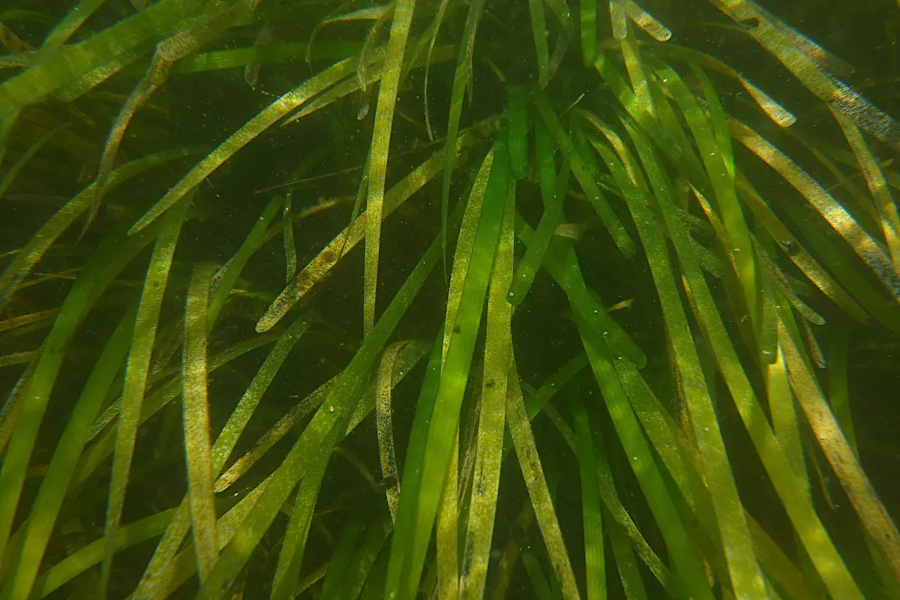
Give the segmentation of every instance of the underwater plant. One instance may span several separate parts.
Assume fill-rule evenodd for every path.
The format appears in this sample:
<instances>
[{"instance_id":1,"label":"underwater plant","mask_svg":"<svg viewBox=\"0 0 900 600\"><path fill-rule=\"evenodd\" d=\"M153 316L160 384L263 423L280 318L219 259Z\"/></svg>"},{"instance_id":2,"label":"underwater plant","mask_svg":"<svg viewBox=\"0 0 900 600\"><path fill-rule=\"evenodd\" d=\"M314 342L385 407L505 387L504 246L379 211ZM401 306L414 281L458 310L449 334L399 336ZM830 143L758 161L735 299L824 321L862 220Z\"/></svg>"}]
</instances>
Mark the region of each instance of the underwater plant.
<instances>
[{"instance_id":1,"label":"underwater plant","mask_svg":"<svg viewBox=\"0 0 900 600\"><path fill-rule=\"evenodd\" d=\"M0 359L0 598L484 598L900 598L900 534L895 526L900 318L900 218L893 195L900 187L900 127L890 115L897 78L897 7L881 1L770 3L741 0L396 0L389 2L298 0L36 0L7 3L0 17ZM846 57L835 55L792 25L874 38ZM881 37L892 44L882 58L865 54Z\"/></svg>"}]
</instances>

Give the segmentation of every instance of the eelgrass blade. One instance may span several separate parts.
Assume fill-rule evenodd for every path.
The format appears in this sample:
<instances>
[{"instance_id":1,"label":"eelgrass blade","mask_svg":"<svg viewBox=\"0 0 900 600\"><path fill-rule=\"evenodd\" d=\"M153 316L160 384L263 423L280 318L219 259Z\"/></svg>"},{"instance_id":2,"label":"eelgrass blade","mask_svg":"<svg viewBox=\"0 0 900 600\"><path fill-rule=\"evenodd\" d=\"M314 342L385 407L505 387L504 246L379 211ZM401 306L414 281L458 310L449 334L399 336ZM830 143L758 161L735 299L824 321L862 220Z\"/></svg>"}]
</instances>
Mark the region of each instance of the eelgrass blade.
<instances>
[{"instance_id":1,"label":"eelgrass blade","mask_svg":"<svg viewBox=\"0 0 900 600\"><path fill-rule=\"evenodd\" d=\"M624 534L619 527L614 525L608 528L608 535L625 596L627 600L647 600L648 596L634 554L633 550Z\"/></svg>"},{"instance_id":2,"label":"eelgrass blade","mask_svg":"<svg viewBox=\"0 0 900 600\"><path fill-rule=\"evenodd\" d=\"M430 38L428 51L425 66L425 73L423 87L423 98L426 130L430 140L434 140L434 135L430 117L430 109L428 99L428 86L431 60L433 55L434 48L440 28L447 10L450 0L442 0L436 12L430 29L432 33Z\"/></svg>"},{"instance_id":3,"label":"eelgrass blade","mask_svg":"<svg viewBox=\"0 0 900 600\"><path fill-rule=\"evenodd\" d=\"M508 367L511 354L511 328L512 306L506 298L512 276L514 240L515 187L513 183L509 191L488 291L486 331L483 378L472 489L461 575L460 598L483 598L493 536L501 469Z\"/></svg>"},{"instance_id":4,"label":"eelgrass blade","mask_svg":"<svg viewBox=\"0 0 900 600\"><path fill-rule=\"evenodd\" d=\"M528 419L515 365L515 359L510 353L509 381L506 399L506 413L509 427L518 460L541 533L557 578L561 587L563 597L569 600L580 598L572 567L549 491L531 427Z\"/></svg>"},{"instance_id":5,"label":"eelgrass blade","mask_svg":"<svg viewBox=\"0 0 900 600\"><path fill-rule=\"evenodd\" d=\"M358 544L366 528L366 523L363 515L356 514L352 516L343 528L339 537L336 542L334 550L329 560L325 578L323 583L321 597L325 600L337 599L342 597L342 590L346 578L350 575L349 568Z\"/></svg>"},{"instance_id":6,"label":"eelgrass blade","mask_svg":"<svg viewBox=\"0 0 900 600\"><path fill-rule=\"evenodd\" d=\"M213 488L213 463L211 451L208 391L208 313L210 282L215 270L212 265L201 264L195 267L188 292L185 313L183 372L183 396L184 412L183 419L190 507L194 546L201 582L207 579L218 555L216 512Z\"/></svg>"},{"instance_id":7,"label":"eelgrass blade","mask_svg":"<svg viewBox=\"0 0 900 600\"><path fill-rule=\"evenodd\" d=\"M440 258L440 243L435 241L401 288L363 343L328 395L326 402L316 413L282 463L271 477L271 482L234 537L241 543L230 542L223 551L213 571L201 589L200 596L204 598L221 597L236 572L240 570L280 510L284 502L299 480L309 472L304 467L304 461L310 457L321 447L331 449L345 429L360 389L367 379L368 374L403 315L424 284L425 280ZM322 481L308 481L304 484L318 488Z\"/></svg>"},{"instance_id":8,"label":"eelgrass blade","mask_svg":"<svg viewBox=\"0 0 900 600\"><path fill-rule=\"evenodd\" d=\"M779 338L784 340L783 348L792 387L814 435L842 485L864 528L880 551L895 578L900 578L900 535L890 516L869 482L854 453L840 429L814 377L801 357L799 341L791 335L783 320L779 320Z\"/></svg>"},{"instance_id":9,"label":"eelgrass blade","mask_svg":"<svg viewBox=\"0 0 900 600\"><path fill-rule=\"evenodd\" d=\"M729 121L731 135L777 172L801 194L807 201L853 249L856 254L865 262L888 290L896 301L900 303L900 275L895 271L891 260L872 237L866 232L846 209L828 192L787 156L749 127L735 121Z\"/></svg>"},{"instance_id":10,"label":"eelgrass blade","mask_svg":"<svg viewBox=\"0 0 900 600\"><path fill-rule=\"evenodd\" d=\"M379 33L384 26L393 15L393 5L391 5L376 19L369 31L364 42L357 65L357 83L360 90L365 94L368 82L368 76L367 72Z\"/></svg>"},{"instance_id":11,"label":"eelgrass blade","mask_svg":"<svg viewBox=\"0 0 900 600\"><path fill-rule=\"evenodd\" d=\"M502 129L495 146L488 185L459 303L455 324L449 328L450 341L442 371L434 409L428 424L427 442L422 459L421 476L409 482L408 466L404 469L405 484L398 511L397 537L392 549L385 592L387 596L411 597L417 588L446 472L459 420L459 412L483 312L483 308L508 193L509 169L505 133Z\"/></svg>"},{"instance_id":12,"label":"eelgrass blade","mask_svg":"<svg viewBox=\"0 0 900 600\"><path fill-rule=\"evenodd\" d=\"M883 174L874 155L855 124L832 108L833 114L841 128L858 161L876 205L882 232L887 245L889 254L893 263L895 273L900 277L900 218L897 207Z\"/></svg>"},{"instance_id":13,"label":"eelgrass blade","mask_svg":"<svg viewBox=\"0 0 900 600\"><path fill-rule=\"evenodd\" d=\"M22 548L9 549L14 552L8 568L9 577L0 595L4 600L29 597L32 588L72 477L85 442L85 433L93 421L127 354L134 329L136 310L136 305L128 310L113 333L99 356L59 439L35 499L30 508L31 517L24 526Z\"/></svg>"},{"instance_id":14,"label":"eelgrass blade","mask_svg":"<svg viewBox=\"0 0 900 600\"><path fill-rule=\"evenodd\" d=\"M18 176L21 171L28 163L40 150L49 139L58 132L60 127L52 130L33 142L22 154L19 158L6 172L0 182L0 198L4 197Z\"/></svg>"},{"instance_id":15,"label":"eelgrass blade","mask_svg":"<svg viewBox=\"0 0 900 600\"><path fill-rule=\"evenodd\" d=\"M632 0L624 0L626 15L644 31L658 42L666 42L671 38L672 34L670 30L639 5Z\"/></svg>"},{"instance_id":16,"label":"eelgrass blade","mask_svg":"<svg viewBox=\"0 0 900 600\"><path fill-rule=\"evenodd\" d=\"M105 551L100 584L100 595L104 598L112 570L113 544L121 519L140 417L145 395L152 351L155 343L159 317L177 244L183 223L192 199L187 196L162 222L152 257L148 266L135 323L133 337L126 367L123 388L123 398L118 422L104 533L108 543Z\"/></svg>"},{"instance_id":17,"label":"eelgrass blade","mask_svg":"<svg viewBox=\"0 0 900 600\"><path fill-rule=\"evenodd\" d=\"M641 133L629 126L629 133L637 148L642 162L654 187L656 197L675 245L683 276L682 281L690 299L696 317L710 346L720 372L725 380L742 420L795 529L823 581L835 597L862 598L843 561L830 539L804 490L801 478L791 467L768 425L766 416L758 402L728 335L708 287L684 242L679 240L685 235L679 218L669 208L673 203L671 191L650 147Z\"/></svg>"},{"instance_id":18,"label":"eelgrass blade","mask_svg":"<svg viewBox=\"0 0 900 600\"><path fill-rule=\"evenodd\" d=\"M565 133L559 120L546 97L542 93L538 92L535 97L539 113L547 125L558 147L565 157L569 159L573 174L619 249L626 258L632 258L636 250L633 242L618 217L612 210L602 193L590 168L586 157L582 156L572 142Z\"/></svg>"},{"instance_id":19,"label":"eelgrass blade","mask_svg":"<svg viewBox=\"0 0 900 600\"><path fill-rule=\"evenodd\" d=\"M316 95L349 75L355 67L355 60L346 59L335 64L283 95L233 133L213 151L192 168L190 172L174 186L132 227L130 234L136 233L154 221L191 190L197 186L237 152L284 116Z\"/></svg>"},{"instance_id":20,"label":"eelgrass blade","mask_svg":"<svg viewBox=\"0 0 900 600\"><path fill-rule=\"evenodd\" d=\"M28 466L40 426L68 346L76 330L96 300L128 263L156 234L155 228L128 240L123 226L111 232L96 249L66 297L51 330L45 339L34 372L22 397L22 407L0 471L0 556L5 551Z\"/></svg>"},{"instance_id":21,"label":"eelgrass blade","mask_svg":"<svg viewBox=\"0 0 900 600\"><path fill-rule=\"evenodd\" d=\"M724 446L724 442L687 319L661 238L655 229L646 196L628 179L621 162L608 148L601 144L594 145L622 188L640 235L664 314L681 383L684 389L694 435L701 455L703 473L710 490L726 556L732 587L737 594L747 594L747 597L766 597L766 588L754 555L736 486ZM617 144L616 149L624 161L632 162L622 146ZM670 223L670 235L676 238Z\"/></svg>"},{"instance_id":22,"label":"eelgrass blade","mask_svg":"<svg viewBox=\"0 0 900 600\"><path fill-rule=\"evenodd\" d=\"M596 468L596 461L592 436L592 430L588 414L580 397L574 396L571 405L577 438L578 460L580 477L585 552L587 591L587 600L601 600L606 598L607 593L604 551L604 534L600 496L600 486Z\"/></svg>"},{"instance_id":23,"label":"eelgrass blade","mask_svg":"<svg viewBox=\"0 0 900 600\"><path fill-rule=\"evenodd\" d=\"M363 325L364 335L368 335L374 325L381 229L387 166L395 107L399 90L400 78L410 25L417 0L397 0L394 5L394 13L379 91L370 155L369 186L366 207L366 233L363 300Z\"/></svg>"},{"instance_id":24,"label":"eelgrass blade","mask_svg":"<svg viewBox=\"0 0 900 600\"><path fill-rule=\"evenodd\" d=\"M311 321L306 317L301 317L283 333L254 377L216 439L211 449L213 475L218 476L259 403L292 349L309 327ZM157 597L160 589L165 587L170 575L171 562L190 526L191 514L187 497L179 506L157 547L134 594L135 599ZM219 484L220 478L214 484L213 492L219 492L226 489ZM213 316L208 313L208 320Z\"/></svg>"}]
</instances>

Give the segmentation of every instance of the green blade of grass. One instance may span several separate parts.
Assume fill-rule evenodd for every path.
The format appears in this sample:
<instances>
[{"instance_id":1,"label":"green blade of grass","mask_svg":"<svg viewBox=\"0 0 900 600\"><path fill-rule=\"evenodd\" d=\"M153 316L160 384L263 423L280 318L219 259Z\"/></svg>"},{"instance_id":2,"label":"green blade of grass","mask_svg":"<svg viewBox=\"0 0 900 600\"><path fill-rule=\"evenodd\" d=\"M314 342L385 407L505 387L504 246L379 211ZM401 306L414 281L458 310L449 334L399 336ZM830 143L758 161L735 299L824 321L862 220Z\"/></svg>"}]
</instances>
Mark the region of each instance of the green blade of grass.
<instances>
[{"instance_id":1,"label":"green blade of grass","mask_svg":"<svg viewBox=\"0 0 900 600\"><path fill-rule=\"evenodd\" d=\"M753 552L741 504L724 445L724 441L703 374L688 322L669 264L666 251L654 226L645 196L628 178L622 165L610 149L601 144L594 145L624 191L642 240L665 318L687 403L694 435L700 451L703 472L709 487L726 557L732 587L737 594L746 594L750 597L765 597L766 589ZM616 149L625 160L632 162L620 143L615 143ZM676 239L675 235L670 224L670 234Z\"/></svg>"},{"instance_id":2,"label":"green blade of grass","mask_svg":"<svg viewBox=\"0 0 900 600\"><path fill-rule=\"evenodd\" d=\"M213 485L213 467L208 398L208 310L210 281L215 271L212 265L201 264L194 269L187 298L185 313L183 373L183 420L190 507L194 546L201 582L206 581L218 557L217 522Z\"/></svg>"},{"instance_id":3,"label":"green blade of grass","mask_svg":"<svg viewBox=\"0 0 900 600\"><path fill-rule=\"evenodd\" d=\"M292 215L292 195L289 190L285 198L282 220L283 224L283 241L285 252L286 273L285 282L290 282L296 274L297 266L297 256L296 245L294 239L294 225Z\"/></svg>"},{"instance_id":4,"label":"green blade of grass","mask_svg":"<svg viewBox=\"0 0 900 600\"><path fill-rule=\"evenodd\" d=\"M683 275L683 282L698 321L711 348L719 370L725 380L739 413L768 474L802 542L824 582L836 597L861 598L858 590L805 493L802 481L789 464L771 430L738 358L708 287L684 242L680 241L684 231L674 211L669 210L673 203L670 189L649 146L642 134L629 126L629 135L638 148L641 159L653 185L658 202L675 245Z\"/></svg>"},{"instance_id":5,"label":"green blade of grass","mask_svg":"<svg viewBox=\"0 0 900 600\"><path fill-rule=\"evenodd\" d=\"M217 437L211 449L213 475L218 476L260 401L292 349L309 327L310 321L305 315L289 327L278 340L263 364L257 372ZM190 527L191 517L188 498L184 498L149 562L134 594L134 598L152 598L158 594L158 590L165 587L170 576L169 570L175 555ZM218 479L214 485L214 492L223 491Z\"/></svg>"},{"instance_id":6,"label":"green blade of grass","mask_svg":"<svg viewBox=\"0 0 900 600\"><path fill-rule=\"evenodd\" d=\"M597 0L587 0L580 3L580 36L583 60L586 66L592 65L596 59L597 47Z\"/></svg>"},{"instance_id":7,"label":"green blade of grass","mask_svg":"<svg viewBox=\"0 0 900 600\"><path fill-rule=\"evenodd\" d=\"M461 576L460 597L477 599L484 595L494 529L501 470L508 364L510 355L512 306L507 300L507 294L512 277L514 238L515 186L511 185L507 201L488 291L486 333L481 405L480 409L472 490Z\"/></svg>"},{"instance_id":8,"label":"green blade of grass","mask_svg":"<svg viewBox=\"0 0 900 600\"><path fill-rule=\"evenodd\" d=\"M507 86L507 108L510 166L512 177L517 180L521 179L527 174L528 160L528 146L527 142L528 124L528 108L526 91L524 86Z\"/></svg>"},{"instance_id":9,"label":"green blade of grass","mask_svg":"<svg viewBox=\"0 0 900 600\"><path fill-rule=\"evenodd\" d=\"M580 475L585 553L585 564L588 600L601 600L607 598L606 574L604 552L604 533L600 500L600 486L596 468L596 461L592 436L592 429L587 412L580 397L574 395L571 405L577 440L577 450Z\"/></svg>"},{"instance_id":10,"label":"green blade of grass","mask_svg":"<svg viewBox=\"0 0 900 600\"><path fill-rule=\"evenodd\" d=\"M392 477L399 483L385 487L385 492L392 523L396 521L396 512L400 494L399 473L396 462L393 431L391 395L394 365L399 353L403 348L404 343L400 342L392 345L386 350L379 367L376 383L376 430L378 441L381 470L381 474L385 481Z\"/></svg>"},{"instance_id":11,"label":"green blade of grass","mask_svg":"<svg viewBox=\"0 0 900 600\"><path fill-rule=\"evenodd\" d=\"M182 226L192 199L188 196L161 223L161 227L146 275L134 328L134 333L126 367L121 408L116 433L115 450L111 475L104 533L108 543L104 557L101 579L101 595L105 596L111 574L115 535L120 524L140 417L147 386L147 379L152 352L155 343L161 308Z\"/></svg>"},{"instance_id":12,"label":"green blade of grass","mask_svg":"<svg viewBox=\"0 0 900 600\"><path fill-rule=\"evenodd\" d=\"M633 550L624 534L618 526L608 528L611 545L625 596L627 600L647 600L648 596L635 558Z\"/></svg>"},{"instance_id":13,"label":"green blade of grass","mask_svg":"<svg viewBox=\"0 0 900 600\"><path fill-rule=\"evenodd\" d=\"M479 328L509 185L509 172L505 132L501 131L496 143L484 203L461 294L455 324L447 327L452 331L435 404L435 412L429 422L421 479L405 486L398 511L397 532L389 566L386 591L387 597L412 597L417 588L441 492L459 419L459 409L466 384ZM405 505L403 499L407 495L416 500Z\"/></svg>"},{"instance_id":14,"label":"green blade of grass","mask_svg":"<svg viewBox=\"0 0 900 600\"><path fill-rule=\"evenodd\" d=\"M398 0L394 5L394 13L379 91L370 155L369 180L367 207L364 279L363 317L364 335L368 335L374 325L381 229L387 166L395 107L399 90L400 78L410 25L416 4L416 0Z\"/></svg>"}]
</instances>

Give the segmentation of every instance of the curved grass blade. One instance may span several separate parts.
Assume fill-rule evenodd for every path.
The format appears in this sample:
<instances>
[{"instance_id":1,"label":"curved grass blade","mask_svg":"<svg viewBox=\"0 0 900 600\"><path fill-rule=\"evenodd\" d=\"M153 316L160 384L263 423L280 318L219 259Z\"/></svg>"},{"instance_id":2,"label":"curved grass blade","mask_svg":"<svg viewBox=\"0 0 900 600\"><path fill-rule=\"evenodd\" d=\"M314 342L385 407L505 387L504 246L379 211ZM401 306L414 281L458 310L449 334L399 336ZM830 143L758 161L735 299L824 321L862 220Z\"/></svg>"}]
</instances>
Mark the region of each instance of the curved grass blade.
<instances>
[{"instance_id":1,"label":"curved grass blade","mask_svg":"<svg viewBox=\"0 0 900 600\"><path fill-rule=\"evenodd\" d=\"M282 219L283 227L283 240L285 252L286 274L285 282L289 282L296 275L297 263L297 257L296 246L294 240L294 226L292 214L292 192L288 191L284 201L284 206Z\"/></svg>"},{"instance_id":2,"label":"curved grass blade","mask_svg":"<svg viewBox=\"0 0 900 600\"><path fill-rule=\"evenodd\" d=\"M433 22L430 28L431 33L425 67L425 74L423 86L423 96L426 130L430 140L434 140L434 134L430 118L430 111L428 99L428 84L429 80L430 66L437 37L447 9L451 0L442 0L434 17Z\"/></svg>"},{"instance_id":3,"label":"curved grass blade","mask_svg":"<svg viewBox=\"0 0 900 600\"><path fill-rule=\"evenodd\" d=\"M22 397L22 406L0 470L0 556L5 551L28 466L40 426L68 346L78 327L96 300L128 263L156 234L155 228L133 239L126 239L124 228L120 227L111 232L95 250L67 295L51 330L45 339L34 372Z\"/></svg>"},{"instance_id":4,"label":"curved grass blade","mask_svg":"<svg viewBox=\"0 0 900 600\"><path fill-rule=\"evenodd\" d=\"M43 99L48 95L99 67L153 40L170 35L181 27L185 19L195 15L204 2L200 0L162 0L147 9L122 20L81 43L66 46L47 61L35 65L3 83L0 89L0 120L16 113L27 106Z\"/></svg>"},{"instance_id":5,"label":"curved grass blade","mask_svg":"<svg viewBox=\"0 0 900 600\"><path fill-rule=\"evenodd\" d=\"M50 138L58 132L61 127L52 130L32 143L12 166L8 169L0 183L0 198L3 198L10 187L15 181L21 171Z\"/></svg>"},{"instance_id":6,"label":"curved grass blade","mask_svg":"<svg viewBox=\"0 0 900 600\"><path fill-rule=\"evenodd\" d=\"M537 60L538 72L538 80L540 89L546 88L549 82L550 72L550 61L547 37L547 32L544 11L543 0L528 0L531 26Z\"/></svg>"},{"instance_id":7,"label":"curved grass blade","mask_svg":"<svg viewBox=\"0 0 900 600\"><path fill-rule=\"evenodd\" d=\"M582 50L582 55L585 66L592 65L596 59L597 51L597 0L585 0L580 3L580 38ZM619 0L613 0L610 4L610 10L612 10L613 3Z\"/></svg>"},{"instance_id":8,"label":"curved grass blade","mask_svg":"<svg viewBox=\"0 0 900 600\"><path fill-rule=\"evenodd\" d=\"M382 218L387 167L393 120L407 40L416 0L397 0L394 6L394 13L379 91L370 155L369 186L367 198L363 305L363 323L364 335L368 335L375 324L375 308Z\"/></svg>"},{"instance_id":9,"label":"curved grass blade","mask_svg":"<svg viewBox=\"0 0 900 600\"><path fill-rule=\"evenodd\" d=\"M486 332L482 391L476 447L475 466L460 583L460 598L483 598L493 536L501 469L508 367L511 356L511 328L512 306L507 300L507 294L512 277L514 240L515 184L510 186L488 291Z\"/></svg>"},{"instance_id":10,"label":"curved grass blade","mask_svg":"<svg viewBox=\"0 0 900 600\"><path fill-rule=\"evenodd\" d=\"M671 38L672 34L670 30L639 5L632 0L625 0L625 10L628 17L644 31L658 42L666 42Z\"/></svg>"},{"instance_id":11,"label":"curved grass blade","mask_svg":"<svg viewBox=\"0 0 900 600\"><path fill-rule=\"evenodd\" d=\"M522 86L507 86L507 108L510 166L513 178L517 180L521 179L527 174L528 160L528 146L527 142L528 124L528 111L526 89Z\"/></svg>"},{"instance_id":12,"label":"curved grass blade","mask_svg":"<svg viewBox=\"0 0 900 600\"><path fill-rule=\"evenodd\" d=\"M283 95L233 133L212 152L192 168L190 172L165 194L132 228L129 233L133 235L154 221L237 152L284 116L322 91L348 76L355 67L355 60L346 59L335 64Z\"/></svg>"},{"instance_id":13,"label":"curved grass blade","mask_svg":"<svg viewBox=\"0 0 900 600\"><path fill-rule=\"evenodd\" d=\"M357 83L360 90L365 94L368 82L368 69L379 33L384 26L393 15L393 5L387 7L379 17L374 22L367 35L357 63Z\"/></svg>"},{"instance_id":14,"label":"curved grass blade","mask_svg":"<svg viewBox=\"0 0 900 600\"><path fill-rule=\"evenodd\" d=\"M100 586L100 595L105 597L111 573L114 542L121 519L140 417L145 395L152 351L155 343L160 312L180 232L192 199L189 195L161 223L160 231L147 271L134 327L134 333L126 367L121 408L117 429L104 535L108 542L104 555Z\"/></svg>"}]
</instances>

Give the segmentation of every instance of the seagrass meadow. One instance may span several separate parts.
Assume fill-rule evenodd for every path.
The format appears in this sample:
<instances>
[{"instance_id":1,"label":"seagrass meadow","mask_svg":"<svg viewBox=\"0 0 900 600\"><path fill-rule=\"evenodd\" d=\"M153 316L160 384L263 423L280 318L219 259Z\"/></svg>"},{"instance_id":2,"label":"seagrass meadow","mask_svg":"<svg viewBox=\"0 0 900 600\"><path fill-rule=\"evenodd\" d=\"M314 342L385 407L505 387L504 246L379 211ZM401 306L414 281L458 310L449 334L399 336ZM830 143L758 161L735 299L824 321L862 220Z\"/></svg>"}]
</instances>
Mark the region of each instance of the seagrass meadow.
<instances>
[{"instance_id":1,"label":"seagrass meadow","mask_svg":"<svg viewBox=\"0 0 900 600\"><path fill-rule=\"evenodd\" d=\"M0 600L50 598L575 599L900 599L900 403L900 165L900 86L900 4L889 0L392 0L0 0Z\"/></svg>"}]
</instances>

